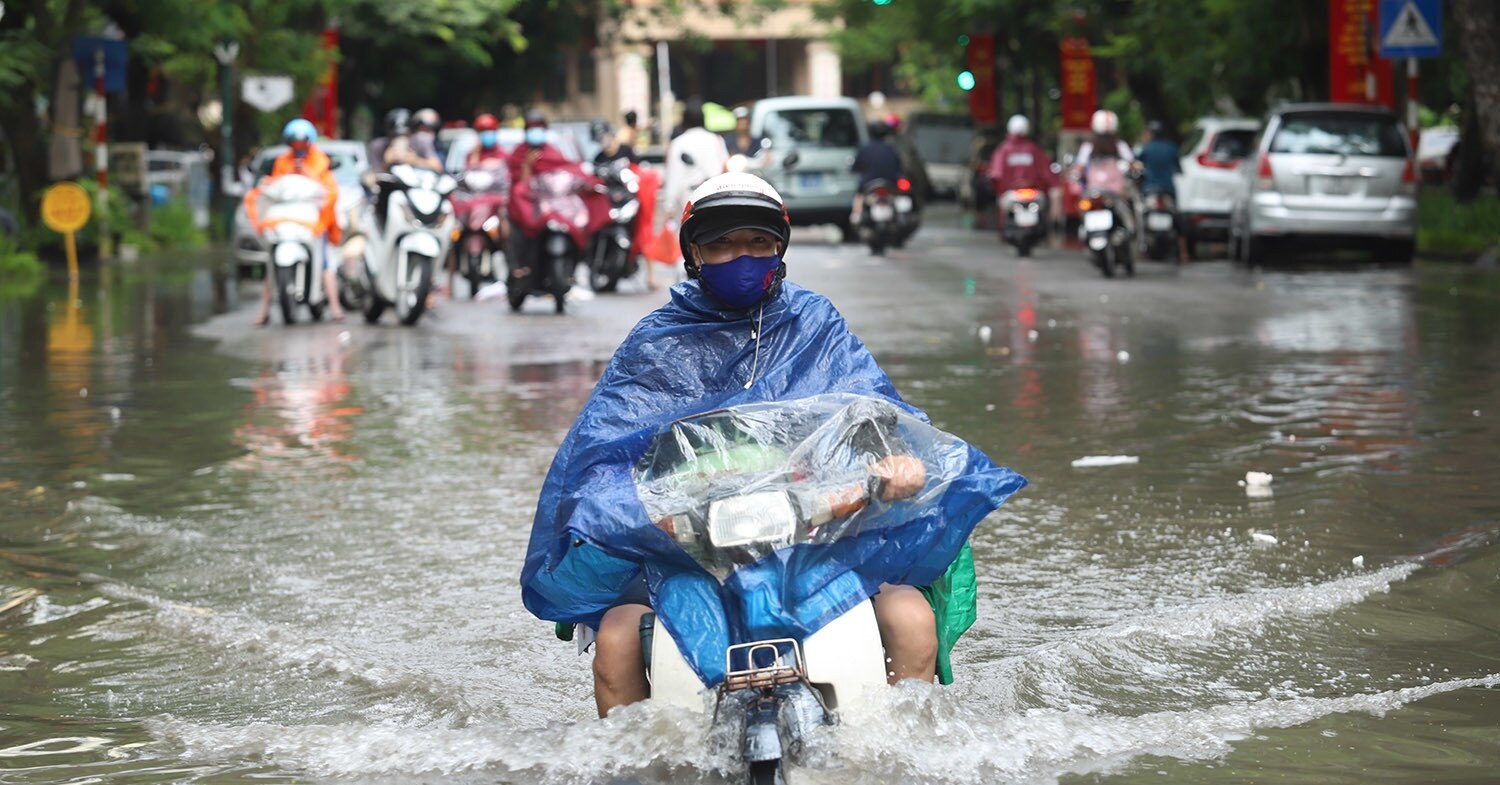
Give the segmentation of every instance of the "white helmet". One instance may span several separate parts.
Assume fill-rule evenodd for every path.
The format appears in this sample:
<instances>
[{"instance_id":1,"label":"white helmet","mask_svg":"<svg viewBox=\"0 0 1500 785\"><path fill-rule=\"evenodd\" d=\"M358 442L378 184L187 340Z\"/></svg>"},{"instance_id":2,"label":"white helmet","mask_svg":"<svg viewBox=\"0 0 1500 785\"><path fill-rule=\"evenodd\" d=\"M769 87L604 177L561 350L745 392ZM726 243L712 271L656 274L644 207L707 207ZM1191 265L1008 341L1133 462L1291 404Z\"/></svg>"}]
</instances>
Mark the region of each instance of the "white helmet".
<instances>
[{"instance_id":1,"label":"white helmet","mask_svg":"<svg viewBox=\"0 0 1500 785\"><path fill-rule=\"evenodd\" d=\"M1030 129L1030 125L1029 121L1024 115L1016 114L1009 119L1007 125L1007 133L1011 135L1029 135Z\"/></svg>"},{"instance_id":2,"label":"white helmet","mask_svg":"<svg viewBox=\"0 0 1500 785\"><path fill-rule=\"evenodd\" d=\"M1091 126L1093 133L1101 135L1117 133L1118 125L1118 116L1113 112L1108 110L1100 109L1093 114L1091 120Z\"/></svg>"}]
</instances>

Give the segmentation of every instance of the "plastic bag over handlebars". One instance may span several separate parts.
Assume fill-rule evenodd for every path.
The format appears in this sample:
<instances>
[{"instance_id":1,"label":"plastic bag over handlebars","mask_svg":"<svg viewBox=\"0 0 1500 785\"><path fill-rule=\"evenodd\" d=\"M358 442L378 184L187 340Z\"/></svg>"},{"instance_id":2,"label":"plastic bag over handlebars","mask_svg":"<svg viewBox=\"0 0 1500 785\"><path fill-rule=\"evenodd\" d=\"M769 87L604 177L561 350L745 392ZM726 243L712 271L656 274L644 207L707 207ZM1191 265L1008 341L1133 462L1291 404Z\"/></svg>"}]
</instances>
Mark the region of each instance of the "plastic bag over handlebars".
<instances>
[{"instance_id":1,"label":"plastic bag over handlebars","mask_svg":"<svg viewBox=\"0 0 1500 785\"><path fill-rule=\"evenodd\" d=\"M804 637L876 593L883 582L923 585L940 578L980 521L1026 482L1018 473L997 466L976 448L926 425L924 414L906 404L827 299L787 282L761 314L722 311L711 302L694 280L674 286L671 302L642 321L622 344L562 445L544 483L521 579L525 606L541 619L594 626L644 572L653 608L705 685L721 681L725 645L775 636ZM747 488L802 491L867 484L867 463L883 454L918 456L928 474L920 492L906 501L873 504L855 516L831 516L809 536L780 547L731 543L769 529L720 530L727 551L703 560L658 522L679 513L711 514L704 502L732 502L717 512L755 516L765 496L736 510L731 497ZM875 431L857 423L885 420ZM871 417L849 406L864 401ZM780 509L803 503L789 498ZM723 417L704 414L731 408Z\"/></svg>"}]
</instances>

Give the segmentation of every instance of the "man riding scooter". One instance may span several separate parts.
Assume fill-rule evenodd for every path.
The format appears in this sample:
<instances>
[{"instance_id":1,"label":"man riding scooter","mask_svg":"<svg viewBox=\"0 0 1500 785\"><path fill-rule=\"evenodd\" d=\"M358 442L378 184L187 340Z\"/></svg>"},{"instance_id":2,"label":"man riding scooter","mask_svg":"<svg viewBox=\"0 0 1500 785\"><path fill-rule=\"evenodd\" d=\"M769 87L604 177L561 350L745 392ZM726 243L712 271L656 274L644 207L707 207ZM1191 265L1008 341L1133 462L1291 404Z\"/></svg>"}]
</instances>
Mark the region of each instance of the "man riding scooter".
<instances>
[{"instance_id":1,"label":"man riding scooter","mask_svg":"<svg viewBox=\"0 0 1500 785\"><path fill-rule=\"evenodd\" d=\"M548 121L539 109L526 112L524 142L511 152L508 164L511 184L508 213L512 223L507 261L509 273L507 294L512 308L518 310L528 293L550 291L556 300L558 314L564 311L564 295L571 285L576 257L587 245L587 238L608 220L608 208L593 189L598 180L547 142ZM553 214L554 208L562 208L566 214Z\"/></svg>"},{"instance_id":2,"label":"man riding scooter","mask_svg":"<svg viewBox=\"0 0 1500 785\"><path fill-rule=\"evenodd\" d=\"M325 240L335 246L342 242L342 231L337 220L336 209L339 190L331 171L332 167L329 157L316 145L317 133L312 123L306 119L298 118L287 123L283 130L283 141L290 149L275 160L271 174L264 183L245 196L246 216L259 234L262 230L258 214L258 201L263 187L278 177L291 174L304 176L321 182L326 192L320 225L326 228ZM329 303L330 319L343 322L344 316L339 300L334 262L338 257L329 249L324 249L322 275ZM264 326L269 320L273 283L273 277L268 269L264 281L259 311L254 321L255 326Z\"/></svg>"},{"instance_id":3,"label":"man riding scooter","mask_svg":"<svg viewBox=\"0 0 1500 785\"><path fill-rule=\"evenodd\" d=\"M1050 206L1056 203L1056 193L1061 185L1051 167L1051 160L1046 151L1029 137L1030 123L1025 116L1018 114L1011 117L1007 124L1007 138L994 152L990 160L989 176L998 197L997 221L1002 242L1011 242L1022 256L1028 255L1030 247L1047 235L1046 225Z\"/></svg>"},{"instance_id":4,"label":"man riding scooter","mask_svg":"<svg viewBox=\"0 0 1500 785\"><path fill-rule=\"evenodd\" d=\"M504 219L504 207L510 184L508 172L509 156L498 144L499 120L491 113L482 113L476 117L472 127L477 133L479 143L466 155L464 171L460 178L462 193L453 197L455 213L460 225L461 240L454 244L448 263L448 292L451 299L454 295L455 277L462 267L471 284L471 296L475 295L474 286L481 280L493 280L493 271L482 259L505 247L509 234L509 222Z\"/></svg>"},{"instance_id":5,"label":"man riding scooter","mask_svg":"<svg viewBox=\"0 0 1500 785\"><path fill-rule=\"evenodd\" d=\"M1143 144L1136 158L1143 168L1143 174L1139 186L1143 201L1148 208L1157 200L1161 200L1161 212L1173 215L1175 225L1177 214L1174 175L1182 173L1179 148L1164 136L1164 126L1159 120L1153 120L1148 123L1142 138ZM1176 235L1178 260L1181 265L1190 260L1187 239L1180 226L1171 226L1171 232ZM1149 225L1144 228L1149 232L1160 231Z\"/></svg>"}]
</instances>

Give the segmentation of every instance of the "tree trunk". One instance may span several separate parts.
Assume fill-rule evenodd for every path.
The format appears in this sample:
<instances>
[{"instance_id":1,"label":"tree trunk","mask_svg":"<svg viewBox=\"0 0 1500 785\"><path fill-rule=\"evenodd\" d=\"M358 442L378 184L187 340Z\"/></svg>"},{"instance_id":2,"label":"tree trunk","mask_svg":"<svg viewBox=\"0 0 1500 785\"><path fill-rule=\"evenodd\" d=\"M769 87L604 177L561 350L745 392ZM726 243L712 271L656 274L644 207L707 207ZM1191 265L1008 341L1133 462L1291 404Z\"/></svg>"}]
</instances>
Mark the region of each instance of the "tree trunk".
<instances>
[{"instance_id":1,"label":"tree trunk","mask_svg":"<svg viewBox=\"0 0 1500 785\"><path fill-rule=\"evenodd\" d=\"M1463 204L1471 202L1479 195L1485 176L1483 168L1484 155L1478 140L1481 134L1471 85L1466 98L1458 148L1454 153L1455 158L1450 186L1455 199Z\"/></svg>"},{"instance_id":2,"label":"tree trunk","mask_svg":"<svg viewBox=\"0 0 1500 785\"><path fill-rule=\"evenodd\" d=\"M1477 123L1479 133L1473 137L1464 135L1463 145L1477 147L1482 159L1492 167L1500 158L1500 7L1492 0L1454 0L1453 10L1473 98L1472 110Z\"/></svg>"}]
</instances>

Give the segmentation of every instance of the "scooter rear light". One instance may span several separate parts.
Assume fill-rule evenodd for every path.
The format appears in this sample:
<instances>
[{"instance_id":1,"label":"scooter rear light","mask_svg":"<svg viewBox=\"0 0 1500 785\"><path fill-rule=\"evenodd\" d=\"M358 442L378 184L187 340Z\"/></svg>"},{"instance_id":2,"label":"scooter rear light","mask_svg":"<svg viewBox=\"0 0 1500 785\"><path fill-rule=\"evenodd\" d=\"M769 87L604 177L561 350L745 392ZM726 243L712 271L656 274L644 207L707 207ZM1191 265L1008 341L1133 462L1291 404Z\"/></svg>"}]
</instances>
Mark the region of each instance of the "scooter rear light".
<instances>
[{"instance_id":1,"label":"scooter rear light","mask_svg":"<svg viewBox=\"0 0 1500 785\"><path fill-rule=\"evenodd\" d=\"M910 191L911 187L911 183L909 179L905 178L900 178L897 182L898 189L903 192Z\"/></svg>"},{"instance_id":2,"label":"scooter rear light","mask_svg":"<svg viewBox=\"0 0 1500 785\"><path fill-rule=\"evenodd\" d=\"M1078 203L1079 209L1082 211L1088 211L1093 209L1093 201L1089 199L1081 199Z\"/></svg>"},{"instance_id":3,"label":"scooter rear light","mask_svg":"<svg viewBox=\"0 0 1500 785\"><path fill-rule=\"evenodd\" d=\"M884 198L891 196L891 191L887 188L883 187L879 187L873 190L873 196Z\"/></svg>"},{"instance_id":4,"label":"scooter rear light","mask_svg":"<svg viewBox=\"0 0 1500 785\"><path fill-rule=\"evenodd\" d=\"M1255 185L1258 190L1271 190L1274 186L1274 177L1271 165L1269 154L1262 152L1259 158L1257 177Z\"/></svg>"},{"instance_id":5,"label":"scooter rear light","mask_svg":"<svg viewBox=\"0 0 1500 785\"><path fill-rule=\"evenodd\" d=\"M1039 190L1032 188L1022 188L1017 190L1014 192L1016 198L1022 201L1031 201L1036 199L1039 194Z\"/></svg>"}]
</instances>

